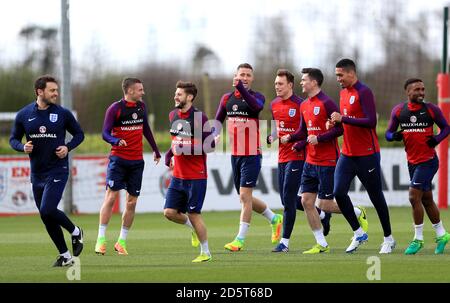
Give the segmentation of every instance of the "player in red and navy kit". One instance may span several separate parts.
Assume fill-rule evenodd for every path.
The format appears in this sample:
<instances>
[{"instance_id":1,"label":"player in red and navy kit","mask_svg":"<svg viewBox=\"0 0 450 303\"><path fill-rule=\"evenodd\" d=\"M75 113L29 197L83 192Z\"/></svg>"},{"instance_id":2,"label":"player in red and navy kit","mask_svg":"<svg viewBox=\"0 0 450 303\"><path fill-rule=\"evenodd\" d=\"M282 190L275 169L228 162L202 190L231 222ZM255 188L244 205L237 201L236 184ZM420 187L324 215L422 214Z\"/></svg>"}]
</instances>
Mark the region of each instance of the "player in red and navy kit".
<instances>
[{"instance_id":1,"label":"player in red and navy kit","mask_svg":"<svg viewBox=\"0 0 450 303\"><path fill-rule=\"evenodd\" d=\"M301 196L298 196L305 156L305 150L297 151L291 147L296 143L288 143L284 144L279 144L278 161L278 182L281 201L284 208L283 233L281 240L271 252L288 252L290 238L296 219L296 209L304 211L301 201ZM268 136L267 143L272 144L276 139L293 133L299 128L300 122L300 105L303 100L293 94L294 76L290 71L283 69L279 69L275 81L275 89L277 96L271 103L272 118L276 123L276 128L271 135ZM324 229L329 228L329 213L322 221ZM321 210L317 208L320 214Z\"/></svg>"},{"instance_id":2,"label":"player in red and navy kit","mask_svg":"<svg viewBox=\"0 0 450 303\"><path fill-rule=\"evenodd\" d=\"M225 245L225 248L231 251L238 251L242 249L244 245L244 240L250 225L252 210L262 214L271 223L272 229L272 243L276 243L280 240L283 216L273 213L265 203L254 197L252 193L255 186L260 172L262 159L259 135L259 113L264 108L265 96L250 89L254 78L252 65L245 63L238 65L237 72L233 80L234 92L225 94L221 99L215 118L221 125L228 116L228 133L232 150L231 160L235 187L240 197L242 205L239 233L233 241ZM216 142L219 136L217 134Z\"/></svg>"},{"instance_id":3,"label":"player in red and navy kit","mask_svg":"<svg viewBox=\"0 0 450 303\"><path fill-rule=\"evenodd\" d=\"M425 87L422 79L412 78L406 81L404 87L408 98L407 102L400 103L393 108L389 125L385 135L388 141L404 141L410 177L409 199L412 206L415 232L414 238L405 251L406 255L416 254L424 245L423 229L424 207L436 233L436 245L435 254L442 254L447 243L450 239L450 234L446 231L440 218L439 210L433 200L432 187L432 180L439 167L439 161L435 149L438 144L450 134L450 128L440 109L433 104L425 102ZM432 129L435 122L440 129L440 133L435 136ZM400 125L400 131L396 130Z\"/></svg>"},{"instance_id":4,"label":"player in red and navy kit","mask_svg":"<svg viewBox=\"0 0 450 303\"><path fill-rule=\"evenodd\" d=\"M61 199L69 174L68 153L79 145L84 139L84 134L79 124L69 110L55 104L58 96L58 84L56 79L50 76L42 76L37 79L34 86L37 100L21 109L16 116L10 139L10 146L17 151L27 153L30 159L31 171L31 179L33 195L42 220L48 233L58 250L60 254L53 266L56 267L73 265L73 259L66 245L61 226L72 234L72 240L73 256L79 256L83 248L83 233L82 229L74 225L70 219L61 211L57 207ZM66 131L73 135L71 141L65 143ZM24 145L21 141L25 134L27 141Z\"/></svg>"},{"instance_id":5,"label":"player in red and navy kit","mask_svg":"<svg viewBox=\"0 0 450 303\"><path fill-rule=\"evenodd\" d=\"M348 193L350 185L355 176L359 178L366 189L372 203L376 210L384 232L384 238L379 254L391 253L395 246L395 242L392 236L389 212L382 189L380 158L380 149L376 132L377 121L374 96L370 88L359 81L356 74L356 65L351 59L342 59L336 65L335 73L338 81L343 89L340 93L340 113L336 112L331 115L331 123L342 123L344 130L343 147L335 170L334 195L340 209L354 232L351 244L346 250L347 253L353 253L363 243L368 240L368 236L361 226L353 210L353 206Z\"/></svg>"},{"instance_id":6,"label":"player in red and navy kit","mask_svg":"<svg viewBox=\"0 0 450 303\"><path fill-rule=\"evenodd\" d=\"M319 208L329 213L341 213L337 204L333 199L333 194L334 172L336 163L339 156L339 149L337 138L342 135L343 130L341 125L337 125L327 129L327 123L332 113L338 110L337 106L333 100L321 91L321 87L324 78L322 72L316 68L304 68L301 83L303 92L307 94L308 98L300 105L300 127L295 133L282 139L292 141L298 141L292 148L299 150L306 148L307 155L301 179L301 185L302 201L306 214L307 218L317 243L310 249L302 253L307 254L315 254L325 252L329 252L329 247L322 229L320 225L320 215L317 213L315 203L317 196L319 199ZM360 209L355 208L355 212L361 213Z\"/></svg>"},{"instance_id":7,"label":"player in red and navy kit","mask_svg":"<svg viewBox=\"0 0 450 303\"><path fill-rule=\"evenodd\" d=\"M164 210L164 214L166 218L176 223L185 225L192 229L192 245L196 247L201 246L200 255L191 262L195 263L211 261L211 254L208 247L207 230L201 214L207 187L207 168L206 153L212 152L215 146L214 137L206 115L193 106L193 102L197 94L197 89L194 83L178 81L174 98L176 109L169 114L170 126L170 132L172 136L172 144L165 156L165 165L173 167L173 175L166 196Z\"/></svg>"},{"instance_id":8,"label":"player in red and navy kit","mask_svg":"<svg viewBox=\"0 0 450 303\"><path fill-rule=\"evenodd\" d=\"M144 94L144 88L141 80L134 78L125 78L122 83L124 98L112 104L106 112L102 134L105 141L112 145L106 179L106 192L104 201L100 212L98 237L95 248L95 253L104 255L106 251L106 240L105 233L112 214L112 208L122 189L126 189L127 193L126 202L126 207L123 213L121 231L118 239L113 248L121 255L127 255L126 238L134 219L136 203L141 190L142 178L144 168L142 135L146 138L154 152L154 161L158 164L161 156L148 123L147 112L145 104L142 100Z\"/></svg>"}]
</instances>

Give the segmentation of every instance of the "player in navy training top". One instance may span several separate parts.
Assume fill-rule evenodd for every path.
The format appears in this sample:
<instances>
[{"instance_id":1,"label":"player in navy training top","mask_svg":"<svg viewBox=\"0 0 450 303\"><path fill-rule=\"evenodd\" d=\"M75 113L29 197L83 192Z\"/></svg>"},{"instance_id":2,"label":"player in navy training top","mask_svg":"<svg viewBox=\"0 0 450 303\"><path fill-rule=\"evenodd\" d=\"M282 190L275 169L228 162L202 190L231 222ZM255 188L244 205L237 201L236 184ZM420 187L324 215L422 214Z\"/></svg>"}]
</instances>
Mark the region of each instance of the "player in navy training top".
<instances>
[{"instance_id":1,"label":"player in navy training top","mask_svg":"<svg viewBox=\"0 0 450 303\"><path fill-rule=\"evenodd\" d=\"M391 141L404 141L410 177L409 200L412 206L415 231L415 235L413 240L405 251L405 254L415 254L424 246L423 229L424 207L436 233L436 245L435 254L442 254L447 243L450 239L450 234L446 231L440 218L439 210L434 202L432 192L432 180L439 167L439 161L435 149L437 145L449 135L450 128L440 109L433 104L424 102L425 94L425 87L422 79L412 78L406 81L404 87L409 100L395 106L392 111L391 118L386 134L386 140ZM433 127L435 122L441 130L438 135L434 136ZM399 125L401 131L396 131Z\"/></svg>"},{"instance_id":2,"label":"player in navy training top","mask_svg":"<svg viewBox=\"0 0 450 303\"><path fill-rule=\"evenodd\" d=\"M123 98L110 106L106 113L102 133L103 139L111 145L110 161L107 169L105 198L99 216L99 230L95 250L97 254L105 255L106 249L106 241L105 232L112 214L112 208L122 189L126 189L126 206L123 213L121 231L118 239L114 246L119 255L127 255L126 239L133 222L137 200L140 195L144 168L142 135L144 135L154 151L154 160L158 165L161 156L148 123L146 106L142 99L145 93L142 81L136 78L125 78L122 82Z\"/></svg>"},{"instance_id":3,"label":"player in navy training top","mask_svg":"<svg viewBox=\"0 0 450 303\"><path fill-rule=\"evenodd\" d=\"M79 145L84 140L84 134L79 124L70 111L55 103L58 96L58 84L56 79L50 76L42 76L35 81L35 91L37 100L21 109L16 116L10 139L10 146L17 151L27 153L30 159L31 169L31 181L34 198L42 220L46 227L47 231L58 250L60 254L53 266L69 266L73 264L73 259L66 245L61 227L62 227L72 234L72 240L73 256L79 256L83 248L83 232L81 228L74 225L70 219L61 211L57 208L62 196L69 175L68 158L68 153ZM66 131L73 135L73 139L65 144ZM27 143L23 144L22 139L25 134Z\"/></svg>"}]
</instances>

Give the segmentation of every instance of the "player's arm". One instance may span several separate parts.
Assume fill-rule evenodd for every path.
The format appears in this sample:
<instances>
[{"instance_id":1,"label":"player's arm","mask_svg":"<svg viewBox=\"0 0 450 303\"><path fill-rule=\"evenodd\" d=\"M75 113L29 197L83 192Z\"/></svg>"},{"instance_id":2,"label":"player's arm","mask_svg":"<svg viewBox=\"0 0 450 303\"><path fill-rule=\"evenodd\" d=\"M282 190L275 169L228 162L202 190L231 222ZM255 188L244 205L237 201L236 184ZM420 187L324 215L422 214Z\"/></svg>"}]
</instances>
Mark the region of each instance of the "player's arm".
<instances>
[{"instance_id":1,"label":"player's arm","mask_svg":"<svg viewBox=\"0 0 450 303\"><path fill-rule=\"evenodd\" d=\"M277 140L278 138L278 133L276 125L275 127L271 129L271 133L267 138L267 144L271 144ZM273 102L270 105L270 110L272 117L272 121L276 121L273 114L272 104ZM273 125L271 122L271 126Z\"/></svg>"},{"instance_id":2,"label":"player's arm","mask_svg":"<svg viewBox=\"0 0 450 303\"><path fill-rule=\"evenodd\" d=\"M102 136L103 140L112 145L118 145L121 140L120 138L117 138L111 135L115 119L116 116L118 111L119 105L116 101L108 109L106 113L102 130Z\"/></svg>"},{"instance_id":3,"label":"player's arm","mask_svg":"<svg viewBox=\"0 0 450 303\"><path fill-rule=\"evenodd\" d=\"M171 161L174 155L171 147L170 147L165 154L165 164L167 167L171 167Z\"/></svg>"},{"instance_id":4,"label":"player's arm","mask_svg":"<svg viewBox=\"0 0 450 303\"><path fill-rule=\"evenodd\" d=\"M323 142L330 141L342 135L344 131L341 123L337 123L332 127L330 128L325 132L321 134L317 135L317 141L319 142ZM333 112L339 112L339 110L336 104L331 100L327 100L324 104L327 114L329 118Z\"/></svg>"},{"instance_id":5,"label":"player's arm","mask_svg":"<svg viewBox=\"0 0 450 303\"><path fill-rule=\"evenodd\" d=\"M144 103L142 103L143 105L144 115L143 128L143 132L144 136L152 148L155 154L154 156L155 160L161 158L161 155L156 143L152 132L150 126L148 122L147 111L146 107Z\"/></svg>"},{"instance_id":6,"label":"player's arm","mask_svg":"<svg viewBox=\"0 0 450 303\"><path fill-rule=\"evenodd\" d=\"M11 147L15 150L19 152L25 152L25 148L24 150L25 145L22 143L22 139L25 134L25 130L23 126L23 121L22 116L20 111L16 116L14 122L11 132L10 138L9 141ZM31 141L27 143L30 143L31 145Z\"/></svg>"},{"instance_id":7,"label":"player's arm","mask_svg":"<svg viewBox=\"0 0 450 303\"><path fill-rule=\"evenodd\" d=\"M236 84L236 88L244 99L245 101L253 111L259 112L263 109L265 101L265 97L263 95L259 94L252 95L244 86L241 80L239 80L237 86Z\"/></svg>"},{"instance_id":8,"label":"player's arm","mask_svg":"<svg viewBox=\"0 0 450 303\"><path fill-rule=\"evenodd\" d=\"M303 114L300 114L300 126L293 134L289 135L284 136L282 137L288 139L287 142L294 142L304 140L306 140L307 136L307 128L306 123L303 118Z\"/></svg>"},{"instance_id":9,"label":"player's arm","mask_svg":"<svg viewBox=\"0 0 450 303\"><path fill-rule=\"evenodd\" d=\"M430 147L434 147L438 144L448 136L450 132L450 127L447 122L441 110L435 105L427 102L426 106L431 109L434 114L434 115L433 119L439 128L440 130L439 134L431 137L427 142L427 143Z\"/></svg>"},{"instance_id":10,"label":"player's arm","mask_svg":"<svg viewBox=\"0 0 450 303\"><path fill-rule=\"evenodd\" d=\"M403 138L403 133L402 135L403 130L397 131L399 124L398 116L401 109L403 105L399 104L393 108L387 130L386 129L385 136L386 140L391 142L392 141L401 141Z\"/></svg>"},{"instance_id":11,"label":"player's arm","mask_svg":"<svg viewBox=\"0 0 450 303\"><path fill-rule=\"evenodd\" d=\"M210 153L214 151L215 147L215 142L214 138L215 134L215 130L214 126L212 126L208 119L208 118L205 113L202 113L202 148L204 153Z\"/></svg>"},{"instance_id":12,"label":"player's arm","mask_svg":"<svg viewBox=\"0 0 450 303\"><path fill-rule=\"evenodd\" d=\"M66 109L64 110L65 114L65 118L66 128L69 133L73 136L71 140L65 144L67 147L69 152L74 149L79 145L81 144L85 137L84 133L79 123L75 118L74 115L68 110Z\"/></svg>"},{"instance_id":13,"label":"player's arm","mask_svg":"<svg viewBox=\"0 0 450 303\"><path fill-rule=\"evenodd\" d=\"M226 103L231 94L229 93L228 93L223 95L220 101L219 106L216 112L215 119L215 123L214 137L219 137L222 129L222 126L224 121L227 116L226 107Z\"/></svg>"},{"instance_id":14,"label":"player's arm","mask_svg":"<svg viewBox=\"0 0 450 303\"><path fill-rule=\"evenodd\" d=\"M341 122L348 124L368 128L375 128L377 122L375 102L373 94L369 89L363 89L360 93L359 98L362 110L365 116L366 117L360 118L351 118L347 116L342 116Z\"/></svg>"}]
</instances>

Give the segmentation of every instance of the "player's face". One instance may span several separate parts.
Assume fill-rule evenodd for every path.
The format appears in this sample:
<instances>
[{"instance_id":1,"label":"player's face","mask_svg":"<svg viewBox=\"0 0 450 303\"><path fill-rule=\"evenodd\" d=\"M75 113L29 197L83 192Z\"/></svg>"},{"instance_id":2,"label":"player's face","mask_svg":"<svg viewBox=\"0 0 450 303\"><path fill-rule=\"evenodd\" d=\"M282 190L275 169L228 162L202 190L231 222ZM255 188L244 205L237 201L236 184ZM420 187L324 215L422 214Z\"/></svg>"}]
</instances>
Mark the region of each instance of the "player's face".
<instances>
[{"instance_id":1,"label":"player's face","mask_svg":"<svg viewBox=\"0 0 450 303\"><path fill-rule=\"evenodd\" d=\"M310 78L308 74L303 74L300 83L302 87L302 92L307 94L311 92L314 88L315 81Z\"/></svg>"},{"instance_id":2,"label":"player's face","mask_svg":"<svg viewBox=\"0 0 450 303\"><path fill-rule=\"evenodd\" d=\"M129 97L131 101L133 101L137 102L138 101L142 101L142 97L145 95L144 88L142 83L135 83L129 88L128 93L128 97Z\"/></svg>"},{"instance_id":3,"label":"player's face","mask_svg":"<svg viewBox=\"0 0 450 303\"><path fill-rule=\"evenodd\" d=\"M351 71L348 71L343 68L336 68L335 71L337 81L341 86L343 88L349 87L352 85L354 76L354 72L350 70Z\"/></svg>"},{"instance_id":4,"label":"player's face","mask_svg":"<svg viewBox=\"0 0 450 303\"><path fill-rule=\"evenodd\" d=\"M292 83L289 83L287 80L286 76L277 76L275 80L275 87L276 95L284 100L288 98L291 94L292 90Z\"/></svg>"},{"instance_id":5,"label":"player's face","mask_svg":"<svg viewBox=\"0 0 450 303\"><path fill-rule=\"evenodd\" d=\"M418 103L423 102L425 97L425 90L424 83L422 82L417 82L410 84L407 88L407 92L408 98L411 102Z\"/></svg>"},{"instance_id":6,"label":"player's face","mask_svg":"<svg viewBox=\"0 0 450 303\"><path fill-rule=\"evenodd\" d=\"M192 96L187 94L186 93L183 88L177 88L174 98L175 103L175 107L181 109L185 108L188 103L192 100Z\"/></svg>"},{"instance_id":7,"label":"player's face","mask_svg":"<svg viewBox=\"0 0 450 303\"><path fill-rule=\"evenodd\" d=\"M237 71L236 76L237 76L239 80L241 80L243 84L246 89L250 89L254 78L252 69L246 68L239 68Z\"/></svg>"},{"instance_id":8,"label":"player's face","mask_svg":"<svg viewBox=\"0 0 450 303\"><path fill-rule=\"evenodd\" d=\"M55 103L58 97L58 86L56 83L52 82L47 82L46 85L45 89L42 90L40 89L37 90L38 95L42 101L46 104Z\"/></svg>"}]
</instances>

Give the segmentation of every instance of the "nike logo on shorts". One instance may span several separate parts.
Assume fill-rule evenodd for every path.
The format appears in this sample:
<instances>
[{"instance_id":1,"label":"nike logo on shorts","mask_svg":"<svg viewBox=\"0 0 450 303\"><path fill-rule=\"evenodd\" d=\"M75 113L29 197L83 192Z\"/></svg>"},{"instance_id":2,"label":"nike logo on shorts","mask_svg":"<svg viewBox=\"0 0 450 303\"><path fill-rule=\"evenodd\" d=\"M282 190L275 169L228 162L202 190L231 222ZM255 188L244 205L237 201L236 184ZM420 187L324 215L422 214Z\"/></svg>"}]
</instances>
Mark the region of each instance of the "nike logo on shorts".
<instances>
[{"instance_id":1,"label":"nike logo on shorts","mask_svg":"<svg viewBox=\"0 0 450 303\"><path fill-rule=\"evenodd\" d=\"M293 172L299 171L299 169L292 169L292 173Z\"/></svg>"},{"instance_id":2,"label":"nike logo on shorts","mask_svg":"<svg viewBox=\"0 0 450 303\"><path fill-rule=\"evenodd\" d=\"M188 207L192 210L196 208L196 207L197 206L195 206Z\"/></svg>"},{"instance_id":3,"label":"nike logo on shorts","mask_svg":"<svg viewBox=\"0 0 450 303\"><path fill-rule=\"evenodd\" d=\"M29 118L28 120L29 122L35 120L37 118L35 117L33 118Z\"/></svg>"},{"instance_id":4,"label":"nike logo on shorts","mask_svg":"<svg viewBox=\"0 0 450 303\"><path fill-rule=\"evenodd\" d=\"M56 183L61 181L61 179L55 179L52 181Z\"/></svg>"},{"instance_id":5,"label":"nike logo on shorts","mask_svg":"<svg viewBox=\"0 0 450 303\"><path fill-rule=\"evenodd\" d=\"M327 194L324 196L328 197L332 195L333 194Z\"/></svg>"},{"instance_id":6,"label":"nike logo on shorts","mask_svg":"<svg viewBox=\"0 0 450 303\"><path fill-rule=\"evenodd\" d=\"M248 185L252 183L254 182L252 181L248 182L245 183Z\"/></svg>"},{"instance_id":7,"label":"nike logo on shorts","mask_svg":"<svg viewBox=\"0 0 450 303\"><path fill-rule=\"evenodd\" d=\"M421 183L413 182L413 185L421 185Z\"/></svg>"},{"instance_id":8,"label":"nike logo on shorts","mask_svg":"<svg viewBox=\"0 0 450 303\"><path fill-rule=\"evenodd\" d=\"M375 168L371 169L368 170L369 173L375 170Z\"/></svg>"}]
</instances>

